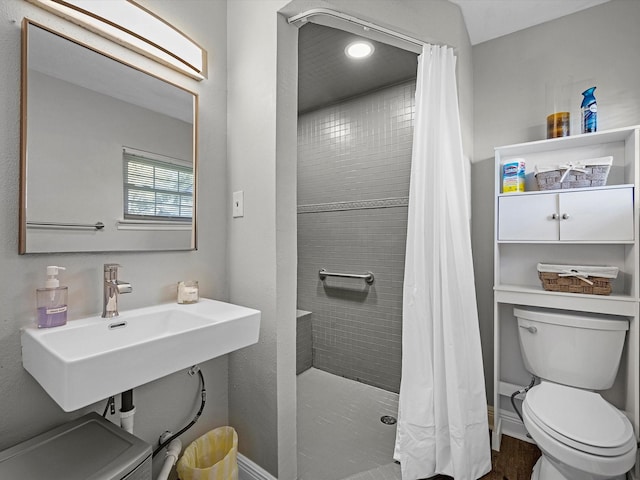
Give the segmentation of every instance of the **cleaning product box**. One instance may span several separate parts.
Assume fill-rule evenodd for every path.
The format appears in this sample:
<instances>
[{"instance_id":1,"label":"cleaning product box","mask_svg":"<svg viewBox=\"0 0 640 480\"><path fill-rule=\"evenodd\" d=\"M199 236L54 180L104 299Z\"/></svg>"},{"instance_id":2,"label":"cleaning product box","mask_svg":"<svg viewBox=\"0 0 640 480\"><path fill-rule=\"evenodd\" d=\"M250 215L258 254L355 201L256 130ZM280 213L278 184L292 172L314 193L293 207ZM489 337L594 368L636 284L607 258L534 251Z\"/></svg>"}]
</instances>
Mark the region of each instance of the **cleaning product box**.
<instances>
[{"instance_id":1,"label":"cleaning product box","mask_svg":"<svg viewBox=\"0 0 640 480\"><path fill-rule=\"evenodd\" d=\"M502 173L502 193L517 192L525 192L525 160L518 158L519 159L514 159L504 163Z\"/></svg>"}]
</instances>

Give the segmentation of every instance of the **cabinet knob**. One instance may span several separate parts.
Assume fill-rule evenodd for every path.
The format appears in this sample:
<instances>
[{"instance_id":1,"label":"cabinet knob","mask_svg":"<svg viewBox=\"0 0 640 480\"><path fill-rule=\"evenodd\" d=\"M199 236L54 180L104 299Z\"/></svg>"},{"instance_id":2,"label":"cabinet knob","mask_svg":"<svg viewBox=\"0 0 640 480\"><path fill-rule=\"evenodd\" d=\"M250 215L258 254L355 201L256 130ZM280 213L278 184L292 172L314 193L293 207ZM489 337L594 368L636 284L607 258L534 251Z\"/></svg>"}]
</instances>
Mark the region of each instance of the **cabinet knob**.
<instances>
[{"instance_id":1,"label":"cabinet knob","mask_svg":"<svg viewBox=\"0 0 640 480\"><path fill-rule=\"evenodd\" d=\"M562 214L562 219L564 219L565 220L570 218L570 217L567 213L563 213L565 214Z\"/></svg>"},{"instance_id":2,"label":"cabinet knob","mask_svg":"<svg viewBox=\"0 0 640 480\"><path fill-rule=\"evenodd\" d=\"M559 217L557 213L553 213L551 216L552 221L553 220L555 220L559 219Z\"/></svg>"}]
</instances>

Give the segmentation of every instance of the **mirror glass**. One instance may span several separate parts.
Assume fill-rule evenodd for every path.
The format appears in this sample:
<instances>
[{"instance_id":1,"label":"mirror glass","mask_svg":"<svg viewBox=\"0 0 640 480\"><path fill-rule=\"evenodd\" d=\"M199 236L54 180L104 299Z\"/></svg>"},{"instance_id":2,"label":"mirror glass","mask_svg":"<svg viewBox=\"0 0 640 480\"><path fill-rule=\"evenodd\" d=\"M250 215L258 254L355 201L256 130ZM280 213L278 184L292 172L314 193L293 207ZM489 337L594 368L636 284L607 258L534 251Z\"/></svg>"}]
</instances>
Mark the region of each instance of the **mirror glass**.
<instances>
[{"instance_id":1,"label":"mirror glass","mask_svg":"<svg viewBox=\"0 0 640 480\"><path fill-rule=\"evenodd\" d=\"M195 94L85 46L30 21L23 24L22 148L20 228L20 253L61 252L186 250L195 248L196 151L195 147L197 102Z\"/></svg>"}]
</instances>

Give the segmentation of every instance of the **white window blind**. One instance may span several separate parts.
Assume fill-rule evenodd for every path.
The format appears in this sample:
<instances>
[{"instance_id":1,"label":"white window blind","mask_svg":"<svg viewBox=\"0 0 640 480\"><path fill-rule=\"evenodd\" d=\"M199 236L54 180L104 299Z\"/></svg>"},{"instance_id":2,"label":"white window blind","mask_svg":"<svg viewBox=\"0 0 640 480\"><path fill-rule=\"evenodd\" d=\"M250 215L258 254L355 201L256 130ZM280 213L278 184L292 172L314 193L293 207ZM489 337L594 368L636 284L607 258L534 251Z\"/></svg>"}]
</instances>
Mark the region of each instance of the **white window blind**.
<instances>
[{"instance_id":1,"label":"white window blind","mask_svg":"<svg viewBox=\"0 0 640 480\"><path fill-rule=\"evenodd\" d=\"M133 219L191 221L193 213L193 187L194 182L193 167L156 159L145 156L125 149L123 153L124 169L124 219Z\"/></svg>"}]
</instances>

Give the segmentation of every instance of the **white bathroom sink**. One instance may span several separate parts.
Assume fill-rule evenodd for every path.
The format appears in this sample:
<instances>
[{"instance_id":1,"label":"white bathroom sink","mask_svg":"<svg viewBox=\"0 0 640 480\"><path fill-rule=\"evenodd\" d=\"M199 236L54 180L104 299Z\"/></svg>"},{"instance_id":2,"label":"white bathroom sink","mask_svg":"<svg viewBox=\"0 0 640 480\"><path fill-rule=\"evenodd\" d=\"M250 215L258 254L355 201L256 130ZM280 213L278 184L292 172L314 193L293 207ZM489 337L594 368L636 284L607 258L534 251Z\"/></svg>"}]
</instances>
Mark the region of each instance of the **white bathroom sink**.
<instances>
[{"instance_id":1,"label":"white bathroom sink","mask_svg":"<svg viewBox=\"0 0 640 480\"><path fill-rule=\"evenodd\" d=\"M257 310L208 299L201 299L197 304L166 304L120 312L120 316L108 319L97 316L71 321L60 327L41 329L29 327L23 329L21 335L23 366L65 411L73 411L185 368L231 352L257 342L258 338L261 313Z\"/></svg>"}]
</instances>

